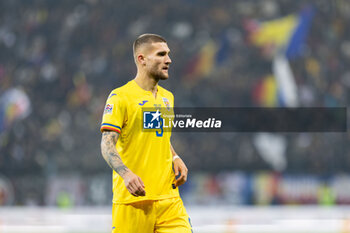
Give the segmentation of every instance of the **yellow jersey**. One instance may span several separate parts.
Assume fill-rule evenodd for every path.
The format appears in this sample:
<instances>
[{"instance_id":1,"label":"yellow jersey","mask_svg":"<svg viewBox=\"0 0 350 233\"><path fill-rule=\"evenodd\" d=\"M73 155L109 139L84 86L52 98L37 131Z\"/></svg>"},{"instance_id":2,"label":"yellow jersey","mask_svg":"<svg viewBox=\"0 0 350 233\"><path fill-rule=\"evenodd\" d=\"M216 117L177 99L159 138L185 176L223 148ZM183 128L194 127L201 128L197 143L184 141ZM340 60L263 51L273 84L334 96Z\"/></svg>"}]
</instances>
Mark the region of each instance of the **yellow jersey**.
<instances>
[{"instance_id":1,"label":"yellow jersey","mask_svg":"<svg viewBox=\"0 0 350 233\"><path fill-rule=\"evenodd\" d=\"M108 130L112 130L119 133L119 138L116 145L116 149L120 155L123 162L130 170L141 178L145 185L146 195L142 197L135 197L130 194L126 188L123 179L113 170L113 203L129 203L146 200L157 200L175 197L179 196L178 188L173 189L172 185L175 181L175 175L172 166L172 155L170 145L171 130L163 131L151 132L143 130L144 124L144 113L142 109L149 108L173 108L174 104L174 98L172 93L163 88L158 85L157 96L155 98L152 92L144 90L133 80L123 86L112 91L107 99L102 121L101 131Z\"/></svg>"}]
</instances>

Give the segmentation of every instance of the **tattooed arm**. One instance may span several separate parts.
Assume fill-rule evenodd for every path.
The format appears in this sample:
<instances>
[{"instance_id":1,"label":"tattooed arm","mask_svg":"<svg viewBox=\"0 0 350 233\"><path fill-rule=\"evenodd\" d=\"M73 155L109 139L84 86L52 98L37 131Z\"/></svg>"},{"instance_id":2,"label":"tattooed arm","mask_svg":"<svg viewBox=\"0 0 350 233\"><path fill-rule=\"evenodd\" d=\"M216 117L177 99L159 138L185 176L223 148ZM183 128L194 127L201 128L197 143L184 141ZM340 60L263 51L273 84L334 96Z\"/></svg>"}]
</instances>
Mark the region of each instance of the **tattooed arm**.
<instances>
[{"instance_id":1,"label":"tattooed arm","mask_svg":"<svg viewBox=\"0 0 350 233\"><path fill-rule=\"evenodd\" d=\"M117 132L111 131L105 131L102 133L101 148L102 156L113 170L117 172L123 179L126 187L129 192L134 196L145 196L145 187L140 177L139 177L126 167L116 149L116 145L119 135Z\"/></svg>"}]
</instances>

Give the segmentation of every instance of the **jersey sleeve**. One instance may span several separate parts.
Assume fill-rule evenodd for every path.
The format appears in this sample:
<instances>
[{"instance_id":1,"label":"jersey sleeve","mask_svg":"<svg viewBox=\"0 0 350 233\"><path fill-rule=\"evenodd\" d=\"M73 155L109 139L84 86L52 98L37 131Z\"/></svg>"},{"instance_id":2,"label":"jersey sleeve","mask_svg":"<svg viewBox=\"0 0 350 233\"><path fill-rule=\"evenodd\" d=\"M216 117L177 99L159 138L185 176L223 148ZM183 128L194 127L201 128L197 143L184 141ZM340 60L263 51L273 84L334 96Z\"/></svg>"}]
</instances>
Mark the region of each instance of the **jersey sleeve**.
<instances>
[{"instance_id":1,"label":"jersey sleeve","mask_svg":"<svg viewBox=\"0 0 350 233\"><path fill-rule=\"evenodd\" d=\"M117 93L112 92L109 96L106 102L103 115L102 122L100 130L102 132L105 130L110 130L115 131L119 133L121 133L123 125L125 121L126 117L126 106L121 95Z\"/></svg>"}]
</instances>

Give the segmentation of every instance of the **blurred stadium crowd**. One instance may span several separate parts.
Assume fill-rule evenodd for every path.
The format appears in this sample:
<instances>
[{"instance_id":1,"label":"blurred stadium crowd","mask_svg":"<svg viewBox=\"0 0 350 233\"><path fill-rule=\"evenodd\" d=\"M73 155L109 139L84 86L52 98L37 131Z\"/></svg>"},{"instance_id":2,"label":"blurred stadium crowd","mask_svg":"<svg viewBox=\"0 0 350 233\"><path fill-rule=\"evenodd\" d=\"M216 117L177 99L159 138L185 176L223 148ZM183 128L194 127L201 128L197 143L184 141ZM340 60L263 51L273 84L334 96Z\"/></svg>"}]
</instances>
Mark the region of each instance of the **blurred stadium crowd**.
<instances>
[{"instance_id":1,"label":"blurred stadium crowd","mask_svg":"<svg viewBox=\"0 0 350 233\"><path fill-rule=\"evenodd\" d=\"M286 0L252 1L248 0L230 1L185 0L175 1L147 1L81 0L77 1L27 0L0 1L0 96L12 88L17 88L28 95L31 106L30 114L23 120L15 122L0 132L0 173L8 178L14 186L15 199L13 203L20 205L54 203L47 200L46 194L56 188L49 185L51 179L69 174L80 176L88 183L91 176L98 175L103 176L96 182L96 188L103 179L109 186L109 169L100 154L100 123L105 101L110 91L132 79L136 73L132 55L132 42L139 34L150 32L162 35L168 40L172 61L169 80L160 84L175 93L175 106L188 107L271 107L279 106L273 101L265 101L258 90L272 74L271 66L272 58L269 47L259 48L249 41L249 21L256 20L265 21L300 12L309 3L315 8L315 13L302 55L290 61L298 89L299 105L305 107L343 107L349 104L350 72L350 3L345 0L290 1ZM187 163L191 173L198 177L199 173L216 174L220 172L241 171L249 173L274 170L260 155L254 144L253 133L234 133L188 134L174 133L172 139L174 147ZM286 138L286 167L283 174L311 174L325 176L350 171L349 133L294 133L282 135ZM78 203L109 203L108 197L100 201L88 201ZM87 188L78 185L81 193ZM253 201L242 201L249 204Z\"/></svg>"}]
</instances>

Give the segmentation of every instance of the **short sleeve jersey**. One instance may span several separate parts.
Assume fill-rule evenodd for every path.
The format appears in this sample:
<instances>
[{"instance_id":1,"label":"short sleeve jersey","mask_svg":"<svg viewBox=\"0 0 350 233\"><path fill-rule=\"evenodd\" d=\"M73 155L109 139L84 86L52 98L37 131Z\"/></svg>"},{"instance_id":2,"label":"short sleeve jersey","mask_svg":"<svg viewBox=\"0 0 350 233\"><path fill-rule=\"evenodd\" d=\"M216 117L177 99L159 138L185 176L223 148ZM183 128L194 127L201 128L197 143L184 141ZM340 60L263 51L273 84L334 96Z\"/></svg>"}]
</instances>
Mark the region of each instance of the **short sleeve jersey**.
<instances>
[{"instance_id":1,"label":"short sleeve jersey","mask_svg":"<svg viewBox=\"0 0 350 233\"><path fill-rule=\"evenodd\" d=\"M173 189L172 185L175 181L175 175L172 166L172 156L170 146L171 131L164 132L160 135L155 132L146 132L142 130L143 115L142 108L152 108L156 107L167 108L172 108L174 105L174 98L172 93L163 88L158 85L158 89L156 99L151 92L143 89L133 80L125 85L112 91L109 96L106 103L101 126L101 131L108 130L116 131L120 134L116 146L117 151L120 155L123 162L130 170L141 178L145 185L146 196L142 197L134 197L126 189L123 179L113 170L113 203L130 203L145 200L157 200L179 196L178 188Z\"/></svg>"}]
</instances>

